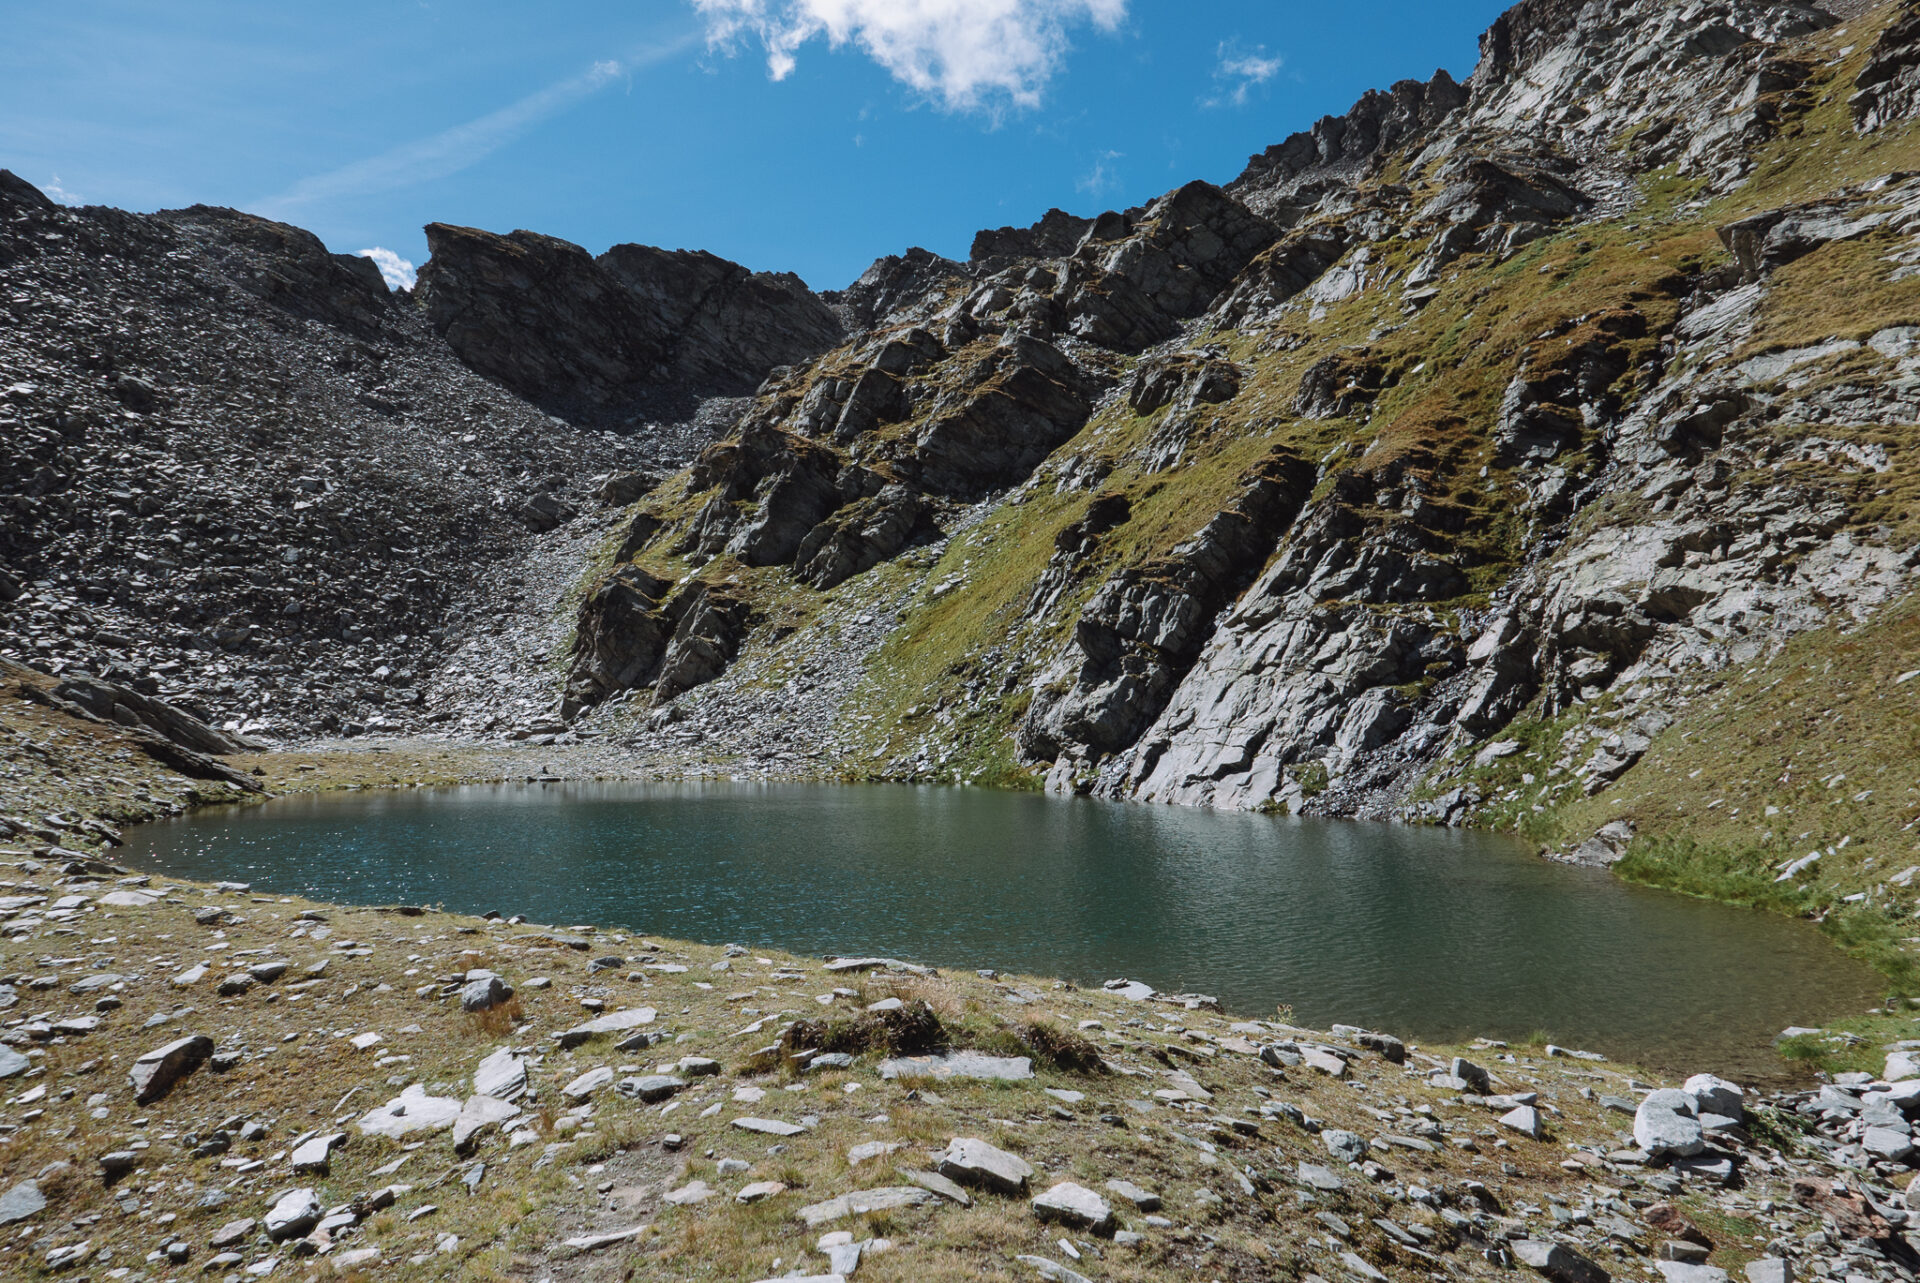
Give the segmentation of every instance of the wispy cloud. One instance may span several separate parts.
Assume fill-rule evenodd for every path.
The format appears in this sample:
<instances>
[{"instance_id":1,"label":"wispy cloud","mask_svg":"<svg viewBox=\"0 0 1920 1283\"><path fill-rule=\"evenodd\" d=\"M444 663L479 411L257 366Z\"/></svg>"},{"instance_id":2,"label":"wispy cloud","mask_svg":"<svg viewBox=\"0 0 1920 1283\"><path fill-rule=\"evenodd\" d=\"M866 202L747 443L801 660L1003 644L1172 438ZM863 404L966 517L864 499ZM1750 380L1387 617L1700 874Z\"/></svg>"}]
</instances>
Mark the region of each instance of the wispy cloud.
<instances>
[{"instance_id":1,"label":"wispy cloud","mask_svg":"<svg viewBox=\"0 0 1920 1283\"><path fill-rule=\"evenodd\" d=\"M1120 187L1120 177L1113 163L1124 157L1124 153L1107 149L1097 155L1090 170L1075 181L1076 190L1095 197L1104 197Z\"/></svg>"},{"instance_id":2,"label":"wispy cloud","mask_svg":"<svg viewBox=\"0 0 1920 1283\"><path fill-rule=\"evenodd\" d=\"M79 206L85 203L79 194L64 189L60 177L55 175L41 189L45 195L57 203L68 206Z\"/></svg>"},{"instance_id":3,"label":"wispy cloud","mask_svg":"<svg viewBox=\"0 0 1920 1283\"><path fill-rule=\"evenodd\" d=\"M283 192L253 203L252 210L269 217L286 217L317 203L388 191L451 175L474 165L544 121L568 109L630 73L665 60L694 46L699 36L691 33L676 41L648 49L626 59L597 61L585 70L528 95L507 106L463 124L327 172L302 179Z\"/></svg>"},{"instance_id":4,"label":"wispy cloud","mask_svg":"<svg viewBox=\"0 0 1920 1283\"><path fill-rule=\"evenodd\" d=\"M1228 105L1239 107L1247 103L1254 89L1272 80L1283 69L1284 61L1280 56L1267 57L1264 45L1255 46L1252 52L1244 52L1235 44L1223 41L1218 50L1218 63L1213 72L1214 92L1202 100L1202 107L1216 108Z\"/></svg>"},{"instance_id":5,"label":"wispy cloud","mask_svg":"<svg viewBox=\"0 0 1920 1283\"><path fill-rule=\"evenodd\" d=\"M357 255L372 260L390 289L411 289L416 285L417 274L414 264L388 249L381 247L374 247L356 251Z\"/></svg>"},{"instance_id":6,"label":"wispy cloud","mask_svg":"<svg viewBox=\"0 0 1920 1283\"><path fill-rule=\"evenodd\" d=\"M1126 17L1127 0L689 0L707 22L709 47L733 53L744 39L756 39L766 50L770 76L781 81L794 72L800 47L823 35L832 48L854 43L896 79L954 111L1036 106L1068 50L1068 28L1083 21L1112 32Z\"/></svg>"}]
</instances>

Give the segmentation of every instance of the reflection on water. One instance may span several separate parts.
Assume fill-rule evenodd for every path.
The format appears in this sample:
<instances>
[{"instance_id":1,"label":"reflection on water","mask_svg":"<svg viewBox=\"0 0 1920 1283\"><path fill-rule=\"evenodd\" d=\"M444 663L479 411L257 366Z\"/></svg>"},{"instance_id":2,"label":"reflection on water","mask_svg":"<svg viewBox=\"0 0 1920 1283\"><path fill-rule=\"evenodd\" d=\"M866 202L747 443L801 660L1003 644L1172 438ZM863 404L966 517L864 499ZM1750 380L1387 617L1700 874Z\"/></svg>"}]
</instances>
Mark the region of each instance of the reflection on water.
<instances>
[{"instance_id":1,"label":"reflection on water","mask_svg":"<svg viewBox=\"0 0 1920 1283\"><path fill-rule=\"evenodd\" d=\"M1604 873L1541 862L1506 839L1454 830L1307 820L957 789L886 786L558 784L340 794L209 812L133 832L128 856L143 868L344 902L420 902L465 912L523 913L537 922L593 923L712 943L735 941L808 953L882 953L955 967L993 967L1094 983L1124 974L1168 990L1211 992L1239 1014L1269 1015L1282 1003L1310 1025L1340 1021L1433 1038L1552 1036L1555 1041L1671 1068L1755 1072L1775 1065L1765 1046L1778 1029L1865 1004L1874 979L1802 924L1624 885Z\"/></svg>"}]
</instances>

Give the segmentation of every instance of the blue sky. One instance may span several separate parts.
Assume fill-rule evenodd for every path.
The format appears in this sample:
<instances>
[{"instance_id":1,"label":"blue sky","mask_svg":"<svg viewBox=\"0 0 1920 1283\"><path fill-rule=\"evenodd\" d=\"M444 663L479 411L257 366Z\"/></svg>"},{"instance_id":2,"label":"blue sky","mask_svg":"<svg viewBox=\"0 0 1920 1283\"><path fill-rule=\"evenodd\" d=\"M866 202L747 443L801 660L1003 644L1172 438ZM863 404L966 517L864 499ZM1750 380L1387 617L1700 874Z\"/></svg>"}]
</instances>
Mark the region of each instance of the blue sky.
<instances>
[{"instance_id":1,"label":"blue sky","mask_svg":"<svg viewBox=\"0 0 1920 1283\"><path fill-rule=\"evenodd\" d=\"M215 3L211 0L9 0L0 6L0 163L64 200L148 210L200 203L233 206L308 227L342 253L379 247L417 265L427 255L422 224L440 220L504 231L526 226L600 250L621 240L713 251L758 269L795 270L817 289L844 287L877 256L916 245L963 258L976 228L1032 222L1053 205L1084 214L1140 203L1193 177L1228 181L1254 152L1396 78L1471 71L1478 34L1504 6L1492 0L1382 0L1358 6L1162 0L641 0L540 4L445 0Z\"/></svg>"}]
</instances>

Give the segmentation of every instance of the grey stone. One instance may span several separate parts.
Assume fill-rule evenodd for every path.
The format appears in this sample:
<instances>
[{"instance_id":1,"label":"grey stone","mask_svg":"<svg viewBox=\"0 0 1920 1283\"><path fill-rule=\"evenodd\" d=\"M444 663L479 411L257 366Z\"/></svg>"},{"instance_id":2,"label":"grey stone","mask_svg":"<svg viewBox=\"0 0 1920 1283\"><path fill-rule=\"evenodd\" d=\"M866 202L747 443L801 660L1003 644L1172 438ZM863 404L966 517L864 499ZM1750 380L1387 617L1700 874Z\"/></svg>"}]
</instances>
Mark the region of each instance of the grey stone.
<instances>
[{"instance_id":1,"label":"grey stone","mask_svg":"<svg viewBox=\"0 0 1920 1283\"><path fill-rule=\"evenodd\" d=\"M1557 1283L1608 1283L1610 1276L1606 1270L1568 1246L1543 1240L1521 1239L1510 1243L1514 1258Z\"/></svg>"},{"instance_id":2,"label":"grey stone","mask_svg":"<svg viewBox=\"0 0 1920 1283\"><path fill-rule=\"evenodd\" d=\"M31 1061L28 1057L8 1046L0 1045L0 1081L26 1072L31 1066Z\"/></svg>"},{"instance_id":3,"label":"grey stone","mask_svg":"<svg viewBox=\"0 0 1920 1283\"><path fill-rule=\"evenodd\" d=\"M1015 1257L1016 1261L1029 1267L1051 1283L1094 1283L1088 1277L1047 1258L1029 1254L1020 1254Z\"/></svg>"},{"instance_id":4,"label":"grey stone","mask_svg":"<svg viewBox=\"0 0 1920 1283\"><path fill-rule=\"evenodd\" d=\"M1367 1154L1368 1144L1365 1138L1353 1132L1340 1129L1326 1129L1321 1134L1321 1140L1326 1149L1342 1162L1353 1163L1361 1161Z\"/></svg>"},{"instance_id":5,"label":"grey stone","mask_svg":"<svg viewBox=\"0 0 1920 1283\"><path fill-rule=\"evenodd\" d=\"M651 1023L657 1016L654 1008L637 1008L607 1014L552 1036L562 1049L571 1049L597 1038L626 1032Z\"/></svg>"},{"instance_id":6,"label":"grey stone","mask_svg":"<svg viewBox=\"0 0 1920 1283\"><path fill-rule=\"evenodd\" d=\"M1114 1179L1106 1182L1106 1189L1130 1203L1143 1213L1151 1213L1160 1210L1162 1203L1161 1196L1126 1180Z\"/></svg>"},{"instance_id":7,"label":"grey stone","mask_svg":"<svg viewBox=\"0 0 1920 1283\"><path fill-rule=\"evenodd\" d=\"M209 1245L216 1249L224 1249L246 1240L256 1228L256 1222L251 1218L242 1218L228 1222L223 1225L210 1236Z\"/></svg>"},{"instance_id":8,"label":"grey stone","mask_svg":"<svg viewBox=\"0 0 1920 1283\"><path fill-rule=\"evenodd\" d=\"M806 1127L777 1120L772 1120L749 1117L743 1117L731 1120L731 1126L746 1131L780 1137L790 1137L802 1134L806 1131Z\"/></svg>"},{"instance_id":9,"label":"grey stone","mask_svg":"<svg viewBox=\"0 0 1920 1283\"><path fill-rule=\"evenodd\" d=\"M656 1103L668 1099L686 1087L685 1081L675 1076L655 1074L621 1079L615 1086L618 1094L647 1103Z\"/></svg>"},{"instance_id":10,"label":"grey stone","mask_svg":"<svg viewBox=\"0 0 1920 1283\"><path fill-rule=\"evenodd\" d=\"M48 1202L33 1179L19 1181L0 1197L0 1226L10 1225L28 1219L43 1210Z\"/></svg>"},{"instance_id":11,"label":"grey stone","mask_svg":"<svg viewBox=\"0 0 1920 1283\"><path fill-rule=\"evenodd\" d=\"M938 1055L902 1057L883 1060L878 1068L882 1078L891 1080L903 1077L925 1077L937 1080L960 1078L996 1081L1025 1081L1033 1078L1032 1061L1027 1057L996 1057L969 1051L954 1051Z\"/></svg>"},{"instance_id":12,"label":"grey stone","mask_svg":"<svg viewBox=\"0 0 1920 1283\"><path fill-rule=\"evenodd\" d=\"M1481 1094L1490 1094L1493 1090L1490 1076L1484 1068L1463 1058L1455 1057L1451 1062L1449 1073L1453 1077L1466 1083L1468 1090Z\"/></svg>"},{"instance_id":13,"label":"grey stone","mask_svg":"<svg viewBox=\"0 0 1920 1283\"><path fill-rule=\"evenodd\" d=\"M1023 1196L1035 1171L1025 1160L997 1148L980 1139L955 1137L935 1164L939 1173L962 1184L972 1185L1012 1196Z\"/></svg>"},{"instance_id":14,"label":"grey stone","mask_svg":"<svg viewBox=\"0 0 1920 1283\"><path fill-rule=\"evenodd\" d=\"M1297 1166L1297 1179L1310 1188L1324 1192L1338 1192L1344 1189L1344 1181L1330 1169L1319 1165L1300 1162Z\"/></svg>"},{"instance_id":15,"label":"grey stone","mask_svg":"<svg viewBox=\"0 0 1920 1283\"><path fill-rule=\"evenodd\" d=\"M613 1082L615 1075L614 1069L608 1066L598 1066L575 1077L562 1088L562 1094L572 1103L576 1104L589 1099L599 1090Z\"/></svg>"},{"instance_id":16,"label":"grey stone","mask_svg":"<svg viewBox=\"0 0 1920 1283\"><path fill-rule=\"evenodd\" d=\"M901 1168L898 1173L908 1181L963 1207L971 1207L973 1203L971 1196L955 1182L935 1172Z\"/></svg>"},{"instance_id":17,"label":"grey stone","mask_svg":"<svg viewBox=\"0 0 1920 1283\"><path fill-rule=\"evenodd\" d=\"M290 1155L290 1164L296 1173L311 1173L325 1174L329 1171L331 1150L347 1142L347 1133L336 1132L315 1136L296 1147Z\"/></svg>"},{"instance_id":18,"label":"grey stone","mask_svg":"<svg viewBox=\"0 0 1920 1283\"><path fill-rule=\"evenodd\" d=\"M896 1210L925 1205L935 1200L936 1194L916 1186L886 1187L857 1191L802 1208L796 1214L809 1228L854 1215L864 1215L872 1212Z\"/></svg>"},{"instance_id":19,"label":"grey stone","mask_svg":"<svg viewBox=\"0 0 1920 1283\"><path fill-rule=\"evenodd\" d=\"M462 1010L471 1013L483 1012L508 1001L513 995L513 990L497 975L489 974L483 977L469 980L461 990L460 998Z\"/></svg>"},{"instance_id":20,"label":"grey stone","mask_svg":"<svg viewBox=\"0 0 1920 1283\"><path fill-rule=\"evenodd\" d=\"M1032 1210L1041 1220L1057 1222L1096 1235L1109 1234L1115 1226L1115 1217L1111 1206L1094 1191L1070 1182L1062 1182L1034 1197L1031 1202Z\"/></svg>"},{"instance_id":21,"label":"grey stone","mask_svg":"<svg viewBox=\"0 0 1920 1283\"><path fill-rule=\"evenodd\" d=\"M176 1040L143 1054L129 1072L129 1081L137 1103L146 1104L164 1097L178 1081L188 1075L213 1053L214 1042L206 1036L195 1035Z\"/></svg>"},{"instance_id":22,"label":"grey stone","mask_svg":"<svg viewBox=\"0 0 1920 1283\"><path fill-rule=\"evenodd\" d=\"M263 1223L268 1236L276 1242L303 1236L318 1224L323 1212L317 1193L311 1188L297 1188L282 1194L266 1214Z\"/></svg>"},{"instance_id":23,"label":"grey stone","mask_svg":"<svg viewBox=\"0 0 1920 1283\"><path fill-rule=\"evenodd\" d=\"M456 1154L466 1154L473 1146L474 1140L486 1130L517 1117L522 1111L518 1105L501 1099L483 1094L477 1094L465 1100L454 1122L452 1140Z\"/></svg>"},{"instance_id":24,"label":"grey stone","mask_svg":"<svg viewBox=\"0 0 1920 1283\"><path fill-rule=\"evenodd\" d=\"M1744 1268L1748 1283L1794 1283L1794 1272L1791 1262L1784 1258L1776 1257L1768 1257L1748 1262Z\"/></svg>"},{"instance_id":25,"label":"grey stone","mask_svg":"<svg viewBox=\"0 0 1920 1283\"><path fill-rule=\"evenodd\" d=\"M1694 1098L1696 1115L1712 1114L1740 1120L1744 1111L1744 1090L1738 1085L1710 1074L1697 1074L1688 1078L1681 1089Z\"/></svg>"},{"instance_id":26,"label":"grey stone","mask_svg":"<svg viewBox=\"0 0 1920 1283\"><path fill-rule=\"evenodd\" d=\"M1542 1118L1538 1109L1529 1105L1520 1105L1499 1118L1501 1124L1534 1140L1540 1140L1544 1133Z\"/></svg>"},{"instance_id":27,"label":"grey stone","mask_svg":"<svg viewBox=\"0 0 1920 1283\"><path fill-rule=\"evenodd\" d=\"M1654 1264L1668 1283L1727 1283L1727 1271L1719 1267L1685 1262L1656 1260Z\"/></svg>"},{"instance_id":28,"label":"grey stone","mask_svg":"<svg viewBox=\"0 0 1920 1283\"><path fill-rule=\"evenodd\" d=\"M1689 1093L1673 1089L1661 1089L1650 1093L1642 1100L1636 1111L1634 1125L1635 1144L1656 1158L1663 1156L1686 1157L1699 1154L1704 1148L1703 1132L1695 1113L1694 1099Z\"/></svg>"},{"instance_id":29,"label":"grey stone","mask_svg":"<svg viewBox=\"0 0 1920 1283\"><path fill-rule=\"evenodd\" d=\"M511 1049L503 1047L485 1057L475 1069L473 1083L475 1094L505 1100L514 1100L525 1091L527 1084L527 1067L524 1060L514 1055Z\"/></svg>"},{"instance_id":30,"label":"grey stone","mask_svg":"<svg viewBox=\"0 0 1920 1283\"><path fill-rule=\"evenodd\" d=\"M429 1096L421 1084L413 1084L404 1089L400 1095L385 1104L367 1112L356 1124L363 1133L397 1139L421 1130L437 1130L453 1126L461 1111L462 1102L455 1098Z\"/></svg>"}]
</instances>

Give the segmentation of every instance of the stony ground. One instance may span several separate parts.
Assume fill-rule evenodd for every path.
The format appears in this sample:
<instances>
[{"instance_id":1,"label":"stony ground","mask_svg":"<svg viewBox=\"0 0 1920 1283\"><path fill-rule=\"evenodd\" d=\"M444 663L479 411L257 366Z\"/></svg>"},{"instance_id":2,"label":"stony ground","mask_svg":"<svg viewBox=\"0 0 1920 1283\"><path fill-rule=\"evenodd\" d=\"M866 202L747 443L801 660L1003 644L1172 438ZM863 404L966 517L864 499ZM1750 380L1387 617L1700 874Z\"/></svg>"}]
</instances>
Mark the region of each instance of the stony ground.
<instances>
[{"instance_id":1,"label":"stony ground","mask_svg":"<svg viewBox=\"0 0 1920 1283\"><path fill-rule=\"evenodd\" d=\"M1835 1278L1909 1278L1901 1147L1851 1120L1901 1128L1920 1093L1735 1096L1709 1080L1657 1096L1626 1067L1529 1046L1415 1047L1353 1029L1318 1032L1211 1011L1202 999L861 960L836 962L394 907L353 909L121 871L26 844L5 852L0 1221L19 1276L184 1279L219 1270L298 1277L749 1280L855 1272L863 1279L1057 1278L1354 1279L1491 1276L1523 1264L1567 1283L1612 1276L1710 1283L1768 1257ZM1641 1145L1698 1146L1708 1105L1706 1152L1675 1161ZM1882 1154L1842 1142L1848 1123ZM174 1049L156 1075L141 1058Z\"/></svg>"}]
</instances>

